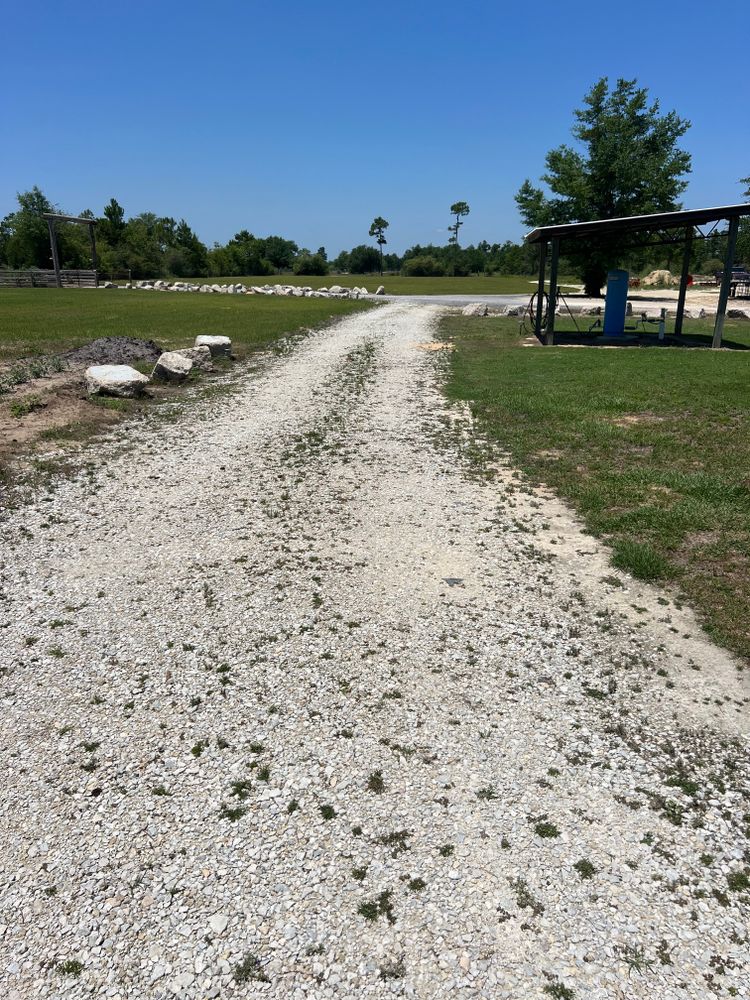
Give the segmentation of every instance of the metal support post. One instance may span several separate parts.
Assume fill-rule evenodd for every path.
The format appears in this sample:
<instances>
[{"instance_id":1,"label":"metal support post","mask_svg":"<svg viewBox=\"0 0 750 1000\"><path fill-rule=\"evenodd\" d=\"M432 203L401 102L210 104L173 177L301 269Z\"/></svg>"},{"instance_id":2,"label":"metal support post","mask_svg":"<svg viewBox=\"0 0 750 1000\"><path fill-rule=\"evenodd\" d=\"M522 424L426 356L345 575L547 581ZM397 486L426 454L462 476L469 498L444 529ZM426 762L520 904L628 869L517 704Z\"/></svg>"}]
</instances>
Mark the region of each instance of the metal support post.
<instances>
[{"instance_id":1,"label":"metal support post","mask_svg":"<svg viewBox=\"0 0 750 1000\"><path fill-rule=\"evenodd\" d=\"M547 247L547 243L543 240L540 244L539 268L537 298L535 324L535 335L541 340L544 301L544 289Z\"/></svg>"},{"instance_id":2,"label":"metal support post","mask_svg":"<svg viewBox=\"0 0 750 1000\"><path fill-rule=\"evenodd\" d=\"M730 290L733 264L736 247L739 224L739 216L734 216L729 220L728 240L724 267L723 271L713 335L712 347L717 349L721 347L726 308Z\"/></svg>"},{"instance_id":3,"label":"metal support post","mask_svg":"<svg viewBox=\"0 0 750 1000\"><path fill-rule=\"evenodd\" d=\"M62 288L62 283L60 271L59 251L58 248L55 224L54 220L48 219L47 221L48 225L53 265L55 273L56 284L58 288Z\"/></svg>"},{"instance_id":4,"label":"metal support post","mask_svg":"<svg viewBox=\"0 0 750 1000\"><path fill-rule=\"evenodd\" d=\"M560 242L558 238L553 238L551 245L551 258L549 299L548 316L545 334L545 346L551 346L554 344L554 335L555 319L557 300L557 285Z\"/></svg>"},{"instance_id":5,"label":"metal support post","mask_svg":"<svg viewBox=\"0 0 750 1000\"><path fill-rule=\"evenodd\" d=\"M685 230L685 241L679 292L675 323L675 335L679 337L682 333L687 286L693 238L693 228L690 227Z\"/></svg>"}]
</instances>

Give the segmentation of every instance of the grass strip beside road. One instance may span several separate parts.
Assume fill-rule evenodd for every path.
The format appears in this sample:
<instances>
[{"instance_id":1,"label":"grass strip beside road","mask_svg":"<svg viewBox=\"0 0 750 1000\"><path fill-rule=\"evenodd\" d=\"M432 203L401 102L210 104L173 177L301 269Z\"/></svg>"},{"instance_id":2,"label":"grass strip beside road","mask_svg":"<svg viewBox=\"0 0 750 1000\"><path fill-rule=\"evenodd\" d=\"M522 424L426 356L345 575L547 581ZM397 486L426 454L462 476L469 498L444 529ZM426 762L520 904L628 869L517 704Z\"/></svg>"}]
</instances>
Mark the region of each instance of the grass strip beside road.
<instances>
[{"instance_id":1,"label":"grass strip beside road","mask_svg":"<svg viewBox=\"0 0 750 1000\"><path fill-rule=\"evenodd\" d=\"M521 347L516 321L502 318L473 318L451 315L443 320L442 334L454 342L446 391L451 398L469 401L481 431L512 455L513 461L535 481L544 481L579 512L589 530L612 546L614 564L642 579L674 582L702 616L707 631L716 641L750 658L750 352L670 348L600 349ZM725 341L750 345L750 326L740 321L726 321ZM706 332L697 322L687 324L686 333Z\"/></svg>"},{"instance_id":2,"label":"grass strip beside road","mask_svg":"<svg viewBox=\"0 0 750 1000\"><path fill-rule=\"evenodd\" d=\"M59 289L1 289L0 294L0 363L22 357L63 352L102 337L123 336L153 340L166 348L190 347L197 334L209 333L229 336L237 353L241 355L265 346L278 337L322 325L329 321L370 307L369 302L353 300L193 294L129 290Z\"/></svg>"}]
</instances>

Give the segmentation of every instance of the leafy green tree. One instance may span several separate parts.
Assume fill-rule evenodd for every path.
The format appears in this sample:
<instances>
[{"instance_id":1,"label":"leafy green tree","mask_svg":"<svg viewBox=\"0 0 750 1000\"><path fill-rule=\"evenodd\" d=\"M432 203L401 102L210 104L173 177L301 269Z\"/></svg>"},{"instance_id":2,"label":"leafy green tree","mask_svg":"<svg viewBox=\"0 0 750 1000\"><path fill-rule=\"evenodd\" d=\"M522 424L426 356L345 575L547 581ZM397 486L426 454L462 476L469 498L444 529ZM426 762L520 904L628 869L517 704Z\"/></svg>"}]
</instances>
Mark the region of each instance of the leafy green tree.
<instances>
[{"instance_id":1,"label":"leafy green tree","mask_svg":"<svg viewBox=\"0 0 750 1000\"><path fill-rule=\"evenodd\" d=\"M373 221L368 232L370 237L375 237L379 247L380 267L380 274L383 275L383 246L387 244L387 240L385 236L385 231L389 226L388 221L381 217L376 217Z\"/></svg>"},{"instance_id":2,"label":"leafy green tree","mask_svg":"<svg viewBox=\"0 0 750 1000\"><path fill-rule=\"evenodd\" d=\"M259 241L263 255L279 272L286 268L290 268L299 249L296 243L278 236L270 236Z\"/></svg>"},{"instance_id":3,"label":"leafy green tree","mask_svg":"<svg viewBox=\"0 0 750 1000\"><path fill-rule=\"evenodd\" d=\"M450 214L455 217L455 221L452 225L448 227L452 235L449 238L449 243L453 245L457 248L459 247L459 228L463 225L462 218L470 213L470 208L467 202L463 201L459 201L450 206Z\"/></svg>"},{"instance_id":4,"label":"leafy green tree","mask_svg":"<svg viewBox=\"0 0 750 1000\"><path fill-rule=\"evenodd\" d=\"M0 224L0 241L3 262L12 268L51 268L51 255L47 222L42 216L46 212L55 212L56 208L36 185L31 190L17 194L18 209L4 218Z\"/></svg>"},{"instance_id":5,"label":"leafy green tree","mask_svg":"<svg viewBox=\"0 0 750 1000\"><path fill-rule=\"evenodd\" d=\"M546 172L541 179L551 192L551 197L526 179L515 197L523 222L532 227L669 211L680 209L679 196L686 188L684 177L691 169L691 155L678 147L678 142L691 125L672 111L662 114L658 100L649 103L648 89L638 87L635 80L619 79L611 91L606 77L599 80L584 97L584 108L575 110L576 122L571 130L579 148L563 145L550 151L546 158ZM598 295L609 268L618 263L628 244L619 238L579 241L565 252L581 274L587 294Z\"/></svg>"},{"instance_id":6,"label":"leafy green tree","mask_svg":"<svg viewBox=\"0 0 750 1000\"><path fill-rule=\"evenodd\" d=\"M327 261L320 253L312 254L308 252L302 251L295 260L293 270L295 275L327 275L329 270Z\"/></svg>"},{"instance_id":7,"label":"leafy green tree","mask_svg":"<svg viewBox=\"0 0 750 1000\"><path fill-rule=\"evenodd\" d=\"M111 249L118 247L124 237L126 226L123 207L117 202L115 198L111 198L109 203L104 207L102 217L98 219L97 231L99 239L105 241Z\"/></svg>"},{"instance_id":8,"label":"leafy green tree","mask_svg":"<svg viewBox=\"0 0 750 1000\"><path fill-rule=\"evenodd\" d=\"M360 245L351 249L348 255L349 259L348 271L353 274L373 273L379 271L380 267L380 254L374 247L365 245Z\"/></svg>"},{"instance_id":9,"label":"leafy green tree","mask_svg":"<svg viewBox=\"0 0 750 1000\"><path fill-rule=\"evenodd\" d=\"M332 261L333 270L337 272L348 272L350 267L350 255L348 251L341 251L337 257Z\"/></svg>"},{"instance_id":10,"label":"leafy green tree","mask_svg":"<svg viewBox=\"0 0 750 1000\"><path fill-rule=\"evenodd\" d=\"M410 276L426 277L427 276L442 276L446 274L446 267L435 256L422 254L411 257L405 261L402 270L403 274Z\"/></svg>"}]
</instances>

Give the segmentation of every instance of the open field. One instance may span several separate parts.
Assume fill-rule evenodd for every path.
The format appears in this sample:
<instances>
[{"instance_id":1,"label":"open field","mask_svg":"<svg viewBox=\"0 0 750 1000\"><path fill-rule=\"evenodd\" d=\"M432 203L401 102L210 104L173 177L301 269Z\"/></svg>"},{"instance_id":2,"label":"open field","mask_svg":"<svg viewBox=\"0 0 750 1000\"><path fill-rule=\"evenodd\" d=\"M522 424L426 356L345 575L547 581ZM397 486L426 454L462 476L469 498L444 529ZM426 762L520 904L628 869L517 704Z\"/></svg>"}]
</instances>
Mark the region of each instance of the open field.
<instances>
[{"instance_id":1,"label":"open field","mask_svg":"<svg viewBox=\"0 0 750 1000\"><path fill-rule=\"evenodd\" d=\"M262 347L278 336L325 323L330 319L369 308L369 303L359 301L294 298L270 298L250 296L204 296L132 291L127 292L79 289L2 289L0 293L0 363L20 357L65 351L101 337L122 336L155 340L164 347L190 346L196 334L215 333L230 336L239 353Z\"/></svg>"},{"instance_id":2,"label":"open field","mask_svg":"<svg viewBox=\"0 0 750 1000\"><path fill-rule=\"evenodd\" d=\"M532 348L520 346L515 320L471 319L451 315L443 320L442 333L455 341L447 390L452 398L469 400L483 432L512 455L514 462L536 480L542 480L576 508L593 534L605 537L614 549L614 564L642 578L673 581L705 619L707 630L717 641L748 657L750 646L750 352L665 349ZM727 320L724 342L750 345L750 324ZM686 323L686 333L706 333L706 324Z\"/></svg>"},{"instance_id":3,"label":"open field","mask_svg":"<svg viewBox=\"0 0 750 1000\"><path fill-rule=\"evenodd\" d=\"M509 275L454 277L409 277L385 274L357 275L298 276L287 274L268 276L211 277L193 280L219 284L240 282L248 285L283 284L316 288L329 287L336 284L347 288L365 286L371 294L382 283L388 295L466 294L531 294L536 283L531 275ZM579 284L576 279L561 278L560 283L570 282Z\"/></svg>"}]
</instances>

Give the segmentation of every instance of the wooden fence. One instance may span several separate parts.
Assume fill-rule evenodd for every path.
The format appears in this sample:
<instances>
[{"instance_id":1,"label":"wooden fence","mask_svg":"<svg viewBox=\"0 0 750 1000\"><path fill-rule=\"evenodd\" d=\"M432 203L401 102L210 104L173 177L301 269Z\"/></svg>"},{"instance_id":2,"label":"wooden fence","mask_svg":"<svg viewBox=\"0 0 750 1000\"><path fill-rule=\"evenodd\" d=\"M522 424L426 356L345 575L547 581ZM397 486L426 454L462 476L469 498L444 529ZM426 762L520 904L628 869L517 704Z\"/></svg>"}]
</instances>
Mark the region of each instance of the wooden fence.
<instances>
[{"instance_id":1,"label":"wooden fence","mask_svg":"<svg viewBox=\"0 0 750 1000\"><path fill-rule=\"evenodd\" d=\"M56 278L54 270L31 269L23 270L0 269L0 287L56 287ZM91 270L61 269L60 274L63 287L97 287L97 271Z\"/></svg>"}]
</instances>

